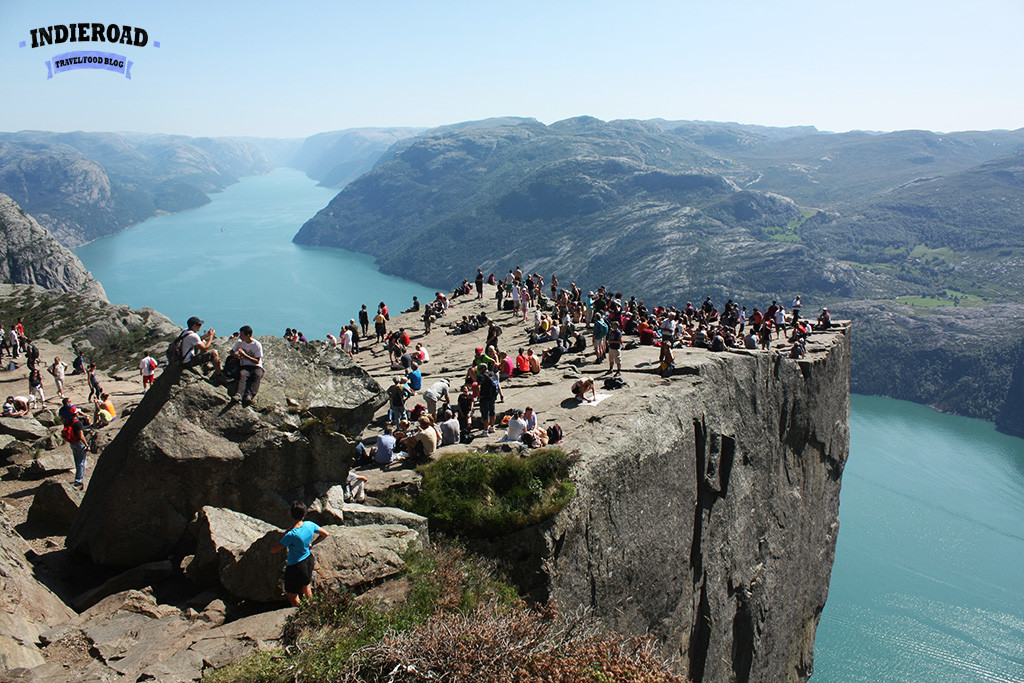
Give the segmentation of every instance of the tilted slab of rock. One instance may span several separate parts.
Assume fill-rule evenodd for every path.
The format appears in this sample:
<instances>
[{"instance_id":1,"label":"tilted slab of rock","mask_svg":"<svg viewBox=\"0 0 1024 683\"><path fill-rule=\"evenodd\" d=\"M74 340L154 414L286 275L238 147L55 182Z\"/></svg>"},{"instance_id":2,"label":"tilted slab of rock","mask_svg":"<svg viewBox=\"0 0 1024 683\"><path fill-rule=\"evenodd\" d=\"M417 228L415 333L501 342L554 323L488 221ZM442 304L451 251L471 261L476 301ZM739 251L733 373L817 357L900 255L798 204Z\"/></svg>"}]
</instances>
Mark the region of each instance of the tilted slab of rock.
<instances>
[{"instance_id":1,"label":"tilted slab of rock","mask_svg":"<svg viewBox=\"0 0 1024 683\"><path fill-rule=\"evenodd\" d=\"M28 521L34 523L54 524L68 528L73 522L85 493L76 489L67 481L48 480L41 483L36 489L33 500L28 512Z\"/></svg>"},{"instance_id":2,"label":"tilted slab of rock","mask_svg":"<svg viewBox=\"0 0 1024 683\"><path fill-rule=\"evenodd\" d=\"M31 555L30 547L11 526L4 509L0 504L0 670L7 670L23 667L33 667L44 662L43 655L36 645L41 634L57 624L70 620L77 615L36 578L33 568L25 558Z\"/></svg>"},{"instance_id":3,"label":"tilted slab of rock","mask_svg":"<svg viewBox=\"0 0 1024 683\"><path fill-rule=\"evenodd\" d=\"M344 498L344 486L338 485L331 487L310 506L307 518L323 526L328 525L357 526L380 524L397 524L416 530L420 535L420 541L425 544L429 542L428 519L420 515L398 508L374 506L348 502Z\"/></svg>"},{"instance_id":4,"label":"tilted slab of rock","mask_svg":"<svg viewBox=\"0 0 1024 683\"><path fill-rule=\"evenodd\" d=\"M68 547L88 553L99 564L128 566L165 558L185 536L189 523L203 506L222 507L253 516L280 527L289 521L287 494L317 482L344 482L353 445L347 436L318 424L291 432L282 431L263 421L262 414L230 402L226 388L212 385L193 370L165 369L96 463L85 498L67 540ZM267 344L267 385L277 386L282 396L303 389L306 401L333 416L336 426L372 412L384 401L378 385L350 361L320 362L309 358L303 346ZM262 390L258 402L267 402ZM304 381L320 390L309 389Z\"/></svg>"},{"instance_id":5,"label":"tilted slab of rock","mask_svg":"<svg viewBox=\"0 0 1024 683\"><path fill-rule=\"evenodd\" d=\"M254 543L271 532L279 532L276 527L261 520L227 509L204 506L192 526L191 531L196 540L196 546L193 559L187 566L186 575L195 582L202 584L210 584L219 583L221 572L228 567L237 563Z\"/></svg>"},{"instance_id":6,"label":"tilted slab of rock","mask_svg":"<svg viewBox=\"0 0 1024 683\"><path fill-rule=\"evenodd\" d=\"M49 430L34 418L0 417L0 433L9 435L20 440L35 440L43 438L49 435Z\"/></svg>"}]
</instances>

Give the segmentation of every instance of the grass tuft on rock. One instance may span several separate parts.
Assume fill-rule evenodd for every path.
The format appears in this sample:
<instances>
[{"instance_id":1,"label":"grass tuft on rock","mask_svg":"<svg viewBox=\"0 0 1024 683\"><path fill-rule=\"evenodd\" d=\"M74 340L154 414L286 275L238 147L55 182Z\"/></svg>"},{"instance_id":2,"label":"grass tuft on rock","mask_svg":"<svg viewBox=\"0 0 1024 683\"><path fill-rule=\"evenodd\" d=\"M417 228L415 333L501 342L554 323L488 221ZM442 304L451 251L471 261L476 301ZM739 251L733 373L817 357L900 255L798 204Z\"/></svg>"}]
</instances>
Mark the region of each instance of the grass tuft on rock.
<instances>
[{"instance_id":1,"label":"grass tuft on rock","mask_svg":"<svg viewBox=\"0 0 1024 683\"><path fill-rule=\"evenodd\" d=\"M424 479L419 492L413 495L393 493L386 496L385 503L422 514L430 520L431 527L448 534L472 537L487 537L506 534L542 522L559 512L575 496L575 488L568 475L575 458L557 449L539 449L524 457L514 454L468 453L447 455L418 469Z\"/></svg>"}]
</instances>

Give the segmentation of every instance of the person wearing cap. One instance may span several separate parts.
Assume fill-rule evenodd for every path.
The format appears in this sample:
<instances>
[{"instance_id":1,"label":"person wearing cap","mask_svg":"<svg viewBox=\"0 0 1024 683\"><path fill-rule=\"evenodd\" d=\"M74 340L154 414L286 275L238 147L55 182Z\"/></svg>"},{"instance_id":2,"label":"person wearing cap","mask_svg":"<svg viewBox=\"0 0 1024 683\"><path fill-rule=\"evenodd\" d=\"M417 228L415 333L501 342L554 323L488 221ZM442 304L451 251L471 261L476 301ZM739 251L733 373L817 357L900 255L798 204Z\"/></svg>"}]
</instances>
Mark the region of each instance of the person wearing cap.
<instances>
[{"instance_id":1,"label":"person wearing cap","mask_svg":"<svg viewBox=\"0 0 1024 683\"><path fill-rule=\"evenodd\" d=\"M211 327L203 336L199 333L205 321L193 315L187 322L187 331L181 345L181 355L183 364L188 367L211 362L214 367L216 376L221 374L221 366L217 350L212 348L212 341L215 335L215 330Z\"/></svg>"},{"instance_id":2,"label":"person wearing cap","mask_svg":"<svg viewBox=\"0 0 1024 683\"><path fill-rule=\"evenodd\" d=\"M70 416L70 437L68 441L70 445L75 466L75 475L73 486L81 491L84 487L84 479L87 459L88 447L84 434L84 430L79 409L71 405L69 412Z\"/></svg>"}]
</instances>

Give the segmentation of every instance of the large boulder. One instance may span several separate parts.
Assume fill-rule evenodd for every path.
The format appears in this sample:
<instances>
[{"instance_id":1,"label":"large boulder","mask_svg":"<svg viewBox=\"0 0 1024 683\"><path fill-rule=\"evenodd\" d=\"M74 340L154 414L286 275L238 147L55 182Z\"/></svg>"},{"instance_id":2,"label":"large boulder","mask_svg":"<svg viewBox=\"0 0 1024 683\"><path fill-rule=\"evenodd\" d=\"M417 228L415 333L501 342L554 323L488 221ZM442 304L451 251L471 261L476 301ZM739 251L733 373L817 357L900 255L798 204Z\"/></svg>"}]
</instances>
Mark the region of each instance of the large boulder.
<instances>
[{"instance_id":1,"label":"large boulder","mask_svg":"<svg viewBox=\"0 0 1024 683\"><path fill-rule=\"evenodd\" d=\"M37 488L28 512L28 521L33 523L52 524L64 527L70 527L74 520L84 495L82 491L75 489L69 481L48 480L41 483Z\"/></svg>"},{"instance_id":2,"label":"large boulder","mask_svg":"<svg viewBox=\"0 0 1024 683\"><path fill-rule=\"evenodd\" d=\"M0 503L0 670L8 670L23 667L33 667L43 663L44 658L36 644L41 634L50 628L74 617L75 613L61 601L58 597L36 578L33 568L26 559L33 553L28 545L13 528L8 519L4 508Z\"/></svg>"},{"instance_id":3,"label":"large boulder","mask_svg":"<svg viewBox=\"0 0 1024 683\"><path fill-rule=\"evenodd\" d=\"M87 553L99 564L128 566L165 558L186 538L188 524L204 506L229 508L281 527L289 523L289 500L317 482L344 482L354 448L351 439L337 429L370 416L384 401L379 385L349 359L313 353L312 345L265 342L266 357L265 394L262 390L257 403L297 401L299 412L308 416L297 431L281 431L270 418L273 409L262 413L230 402L226 388L214 385L193 369L166 368L98 460L78 516L66 542L69 547Z\"/></svg>"},{"instance_id":4,"label":"large boulder","mask_svg":"<svg viewBox=\"0 0 1024 683\"><path fill-rule=\"evenodd\" d=\"M199 538L195 557L186 568L188 576L206 581L214 577L226 591L238 598L260 602L280 601L284 595L282 584L285 554L270 552L278 544L284 531L226 509L204 508L196 527ZM406 550L423 542L421 535L408 527L392 524L357 527L331 526L321 527L330 535L314 547L314 554L317 559L317 573L313 579L349 588L358 588L400 572L406 567L401 557Z\"/></svg>"},{"instance_id":5,"label":"large boulder","mask_svg":"<svg viewBox=\"0 0 1024 683\"><path fill-rule=\"evenodd\" d=\"M276 527L256 518L226 509L204 506L192 526L192 532L197 541L194 556L186 568L186 575L195 582L203 584L220 583L220 572L237 563L245 553L256 541L272 532L280 533Z\"/></svg>"}]
</instances>

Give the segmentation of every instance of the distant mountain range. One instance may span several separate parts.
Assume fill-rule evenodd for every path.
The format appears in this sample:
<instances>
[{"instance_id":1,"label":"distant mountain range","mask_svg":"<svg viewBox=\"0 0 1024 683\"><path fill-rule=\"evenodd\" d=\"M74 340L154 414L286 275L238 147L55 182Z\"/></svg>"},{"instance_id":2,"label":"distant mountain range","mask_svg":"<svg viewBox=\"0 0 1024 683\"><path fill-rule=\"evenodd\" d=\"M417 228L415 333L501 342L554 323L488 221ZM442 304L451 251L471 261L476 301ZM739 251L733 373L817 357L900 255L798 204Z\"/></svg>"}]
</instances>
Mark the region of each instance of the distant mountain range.
<instances>
[{"instance_id":1,"label":"distant mountain range","mask_svg":"<svg viewBox=\"0 0 1024 683\"><path fill-rule=\"evenodd\" d=\"M197 206L242 176L288 165L341 192L294 236L297 243L341 247L375 256L384 270L445 290L482 267L500 273L512 266L573 279L586 289L606 284L654 301L679 304L706 296L755 303L803 295L807 314L823 305L855 318L853 389L930 403L944 410L995 420L1011 431L1024 433L1024 397L1009 396L1024 374L1024 162L1024 130L945 133L923 131L826 133L811 127L783 128L699 121L602 121L584 116L546 125L533 119L507 117L432 128L348 129L297 139L217 138L143 135L27 132L0 134L0 187L67 245L77 245L158 214Z\"/></svg>"},{"instance_id":2,"label":"distant mountain range","mask_svg":"<svg viewBox=\"0 0 1024 683\"><path fill-rule=\"evenodd\" d=\"M532 119L476 122L432 130L394 145L369 172L349 184L296 234L297 243L341 247L374 255L384 270L442 288L473 275L477 266L500 273L512 266L570 277L586 289L603 284L659 302L679 304L709 296L757 303L803 295L808 315L824 304L855 319L853 389L925 402L951 412L998 420L1009 431L1024 432L1024 399L1011 396L1011 377L1021 377L1020 339L1024 332L1023 130L940 134L923 131L828 134L809 128L775 128L691 121L601 121L583 116L546 126ZM989 316L977 306L1000 304Z\"/></svg>"}]
</instances>

